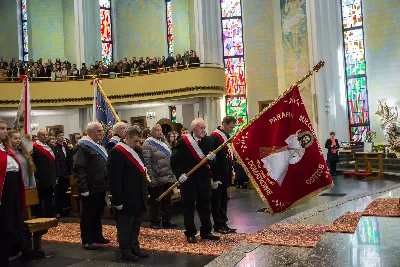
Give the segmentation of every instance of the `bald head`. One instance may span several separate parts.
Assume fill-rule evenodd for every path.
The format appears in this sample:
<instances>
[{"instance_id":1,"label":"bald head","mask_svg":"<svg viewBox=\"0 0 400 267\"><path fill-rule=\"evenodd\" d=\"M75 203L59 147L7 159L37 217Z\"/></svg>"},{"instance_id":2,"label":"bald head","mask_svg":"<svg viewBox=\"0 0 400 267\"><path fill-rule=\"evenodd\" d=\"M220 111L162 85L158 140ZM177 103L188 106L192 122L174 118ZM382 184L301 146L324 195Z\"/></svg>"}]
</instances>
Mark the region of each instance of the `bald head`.
<instances>
[{"instance_id":1,"label":"bald head","mask_svg":"<svg viewBox=\"0 0 400 267\"><path fill-rule=\"evenodd\" d=\"M191 126L194 136L201 139L202 138L206 135L206 128L204 120L202 118L198 118L194 120L193 120L191 124Z\"/></svg>"},{"instance_id":2,"label":"bald head","mask_svg":"<svg viewBox=\"0 0 400 267\"><path fill-rule=\"evenodd\" d=\"M37 133L37 137L40 142L43 143L47 143L48 139L48 132L46 130L42 129L40 129Z\"/></svg>"}]
</instances>

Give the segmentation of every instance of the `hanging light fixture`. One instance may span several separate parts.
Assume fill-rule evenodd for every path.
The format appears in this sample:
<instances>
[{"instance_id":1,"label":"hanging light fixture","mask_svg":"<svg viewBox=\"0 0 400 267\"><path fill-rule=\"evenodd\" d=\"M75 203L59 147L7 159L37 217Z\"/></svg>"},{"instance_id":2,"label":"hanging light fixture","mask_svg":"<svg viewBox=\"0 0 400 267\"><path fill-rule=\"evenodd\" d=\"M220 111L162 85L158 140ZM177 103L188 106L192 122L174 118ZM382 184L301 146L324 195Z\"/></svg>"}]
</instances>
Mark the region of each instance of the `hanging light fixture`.
<instances>
[{"instance_id":1,"label":"hanging light fixture","mask_svg":"<svg viewBox=\"0 0 400 267\"><path fill-rule=\"evenodd\" d=\"M147 116L145 116L149 119L154 119L156 115L156 112L151 111L151 107L150 105L150 109L147 113Z\"/></svg>"},{"instance_id":2,"label":"hanging light fixture","mask_svg":"<svg viewBox=\"0 0 400 267\"><path fill-rule=\"evenodd\" d=\"M39 129L39 126L36 122L35 124L32 120L31 125L31 131L35 131Z\"/></svg>"}]
</instances>

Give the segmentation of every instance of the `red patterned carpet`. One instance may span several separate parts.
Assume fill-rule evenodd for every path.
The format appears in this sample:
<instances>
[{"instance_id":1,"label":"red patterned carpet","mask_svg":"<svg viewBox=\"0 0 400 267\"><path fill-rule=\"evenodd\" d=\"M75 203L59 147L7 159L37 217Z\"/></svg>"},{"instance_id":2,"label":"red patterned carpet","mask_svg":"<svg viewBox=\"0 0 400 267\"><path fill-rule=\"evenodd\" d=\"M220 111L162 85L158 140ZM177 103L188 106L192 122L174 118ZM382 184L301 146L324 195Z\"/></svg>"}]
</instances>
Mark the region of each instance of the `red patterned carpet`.
<instances>
[{"instance_id":1,"label":"red patterned carpet","mask_svg":"<svg viewBox=\"0 0 400 267\"><path fill-rule=\"evenodd\" d=\"M398 198L380 198L382 199L377 199L370 203L364 211L362 215L364 216L368 216L389 217L400 217L400 199Z\"/></svg>"},{"instance_id":2,"label":"red patterned carpet","mask_svg":"<svg viewBox=\"0 0 400 267\"><path fill-rule=\"evenodd\" d=\"M310 248L314 247L325 232L346 233L354 233L357 227L359 221L362 216L388 216L392 217L396 216L400 217L400 213L399 199L377 199L370 203L364 212L347 212L337 219L330 225L277 224L275 224L255 234L238 234L218 235L222 238L218 241L203 240L198 237L198 244L189 244L186 240L183 230L155 230L148 228L141 228L139 240L142 248L147 250L217 256L237 245L240 243L252 243L279 246L283 246L306 247ZM49 229L47 234L43 236L43 240L54 242L72 243L81 244L79 224L73 223L59 223L58 227ZM111 240L110 246L118 246L116 238L116 230L115 226L104 225L103 228L103 235L107 238Z\"/></svg>"}]
</instances>

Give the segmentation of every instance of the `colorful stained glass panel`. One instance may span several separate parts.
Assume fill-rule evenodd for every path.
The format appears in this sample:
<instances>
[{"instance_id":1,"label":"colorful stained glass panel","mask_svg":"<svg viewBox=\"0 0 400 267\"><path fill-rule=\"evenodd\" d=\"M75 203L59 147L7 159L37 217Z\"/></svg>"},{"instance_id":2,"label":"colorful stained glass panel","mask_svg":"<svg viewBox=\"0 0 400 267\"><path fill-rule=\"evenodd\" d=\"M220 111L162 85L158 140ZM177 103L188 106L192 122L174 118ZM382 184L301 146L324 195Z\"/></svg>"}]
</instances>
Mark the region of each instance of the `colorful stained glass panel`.
<instances>
[{"instance_id":1,"label":"colorful stained glass panel","mask_svg":"<svg viewBox=\"0 0 400 267\"><path fill-rule=\"evenodd\" d=\"M366 73L365 55L365 51L363 41L363 33L362 29L358 29L354 30L344 31L345 52L346 62L346 71L348 76L364 74Z\"/></svg>"},{"instance_id":2,"label":"colorful stained glass panel","mask_svg":"<svg viewBox=\"0 0 400 267\"><path fill-rule=\"evenodd\" d=\"M99 0L100 7L103 8L111 8L111 0Z\"/></svg>"},{"instance_id":3,"label":"colorful stained glass panel","mask_svg":"<svg viewBox=\"0 0 400 267\"><path fill-rule=\"evenodd\" d=\"M101 40L107 42L112 40L111 33L111 12L110 10L100 9L100 13L101 29Z\"/></svg>"},{"instance_id":4,"label":"colorful stained glass panel","mask_svg":"<svg viewBox=\"0 0 400 267\"><path fill-rule=\"evenodd\" d=\"M104 63L109 65L112 59L112 44L110 43L102 43L102 58Z\"/></svg>"},{"instance_id":5,"label":"colorful stained glass panel","mask_svg":"<svg viewBox=\"0 0 400 267\"><path fill-rule=\"evenodd\" d=\"M350 137L352 141L357 142L361 142L365 140L367 132L370 131L370 127L368 126L360 126L356 127L351 127L350 130Z\"/></svg>"},{"instance_id":6,"label":"colorful stained glass panel","mask_svg":"<svg viewBox=\"0 0 400 267\"><path fill-rule=\"evenodd\" d=\"M366 85L366 77L361 77L359 78L352 78L347 80L348 99L350 118L350 124L358 124L369 123L368 97Z\"/></svg>"},{"instance_id":7,"label":"colorful stained glass panel","mask_svg":"<svg viewBox=\"0 0 400 267\"><path fill-rule=\"evenodd\" d=\"M239 57L237 58L230 58L224 59L225 66L226 86L226 94L229 95L241 95L246 94L245 71L245 67L243 59L243 57Z\"/></svg>"},{"instance_id":8,"label":"colorful stained glass panel","mask_svg":"<svg viewBox=\"0 0 400 267\"><path fill-rule=\"evenodd\" d=\"M363 22L361 3L361 0L342 0L342 7L343 21L343 25L345 29L360 26L362 26Z\"/></svg>"},{"instance_id":9,"label":"colorful stained glass panel","mask_svg":"<svg viewBox=\"0 0 400 267\"><path fill-rule=\"evenodd\" d=\"M247 123L248 119L247 114L247 101L245 97L226 97L226 106L227 116L234 116L237 120L237 125L233 132L235 132L243 125Z\"/></svg>"},{"instance_id":10,"label":"colorful stained glass panel","mask_svg":"<svg viewBox=\"0 0 400 267\"><path fill-rule=\"evenodd\" d=\"M167 33L168 35L172 35L172 6L171 2L167 2L166 5L167 3Z\"/></svg>"},{"instance_id":11,"label":"colorful stained glass panel","mask_svg":"<svg viewBox=\"0 0 400 267\"><path fill-rule=\"evenodd\" d=\"M27 8L26 1L28 0L21 0L21 6L22 20L25 20L26 22L27 18Z\"/></svg>"},{"instance_id":12,"label":"colorful stained glass panel","mask_svg":"<svg viewBox=\"0 0 400 267\"><path fill-rule=\"evenodd\" d=\"M242 26L242 22L241 18L237 18L239 19L231 19L223 20L222 23L223 28L222 32L223 36L224 56L234 56L243 55L244 51L243 50L243 41Z\"/></svg>"},{"instance_id":13,"label":"colorful stained glass panel","mask_svg":"<svg viewBox=\"0 0 400 267\"><path fill-rule=\"evenodd\" d=\"M221 8L222 14L221 12L222 18L241 16L241 7L240 0L221 0Z\"/></svg>"}]
</instances>

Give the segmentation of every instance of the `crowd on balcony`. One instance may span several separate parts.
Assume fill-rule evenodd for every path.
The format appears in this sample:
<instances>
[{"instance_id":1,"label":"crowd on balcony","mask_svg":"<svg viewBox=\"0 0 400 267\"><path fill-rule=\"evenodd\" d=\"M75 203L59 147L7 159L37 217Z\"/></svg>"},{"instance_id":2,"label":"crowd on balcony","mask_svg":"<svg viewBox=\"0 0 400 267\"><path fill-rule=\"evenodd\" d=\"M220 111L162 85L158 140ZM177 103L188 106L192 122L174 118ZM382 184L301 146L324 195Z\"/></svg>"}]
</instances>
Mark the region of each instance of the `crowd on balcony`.
<instances>
[{"instance_id":1,"label":"crowd on balcony","mask_svg":"<svg viewBox=\"0 0 400 267\"><path fill-rule=\"evenodd\" d=\"M171 54L167 58L163 57L145 58L141 57L137 60L136 56L129 60L126 58L116 61L112 61L108 64L102 61L96 61L94 65L87 66L84 62L79 69L76 64L72 64L66 59L62 62L58 57L54 64L50 58L46 62L41 58L35 62L32 58L25 64L20 60L12 59L9 63L3 60L3 57L0 57L0 81L10 81L17 80L20 75L26 75L33 80L49 80L53 81L90 78L94 75L102 77L133 76L135 75L171 71L193 67L200 67L200 61L195 51L186 51L182 57L179 53L174 58Z\"/></svg>"}]
</instances>

